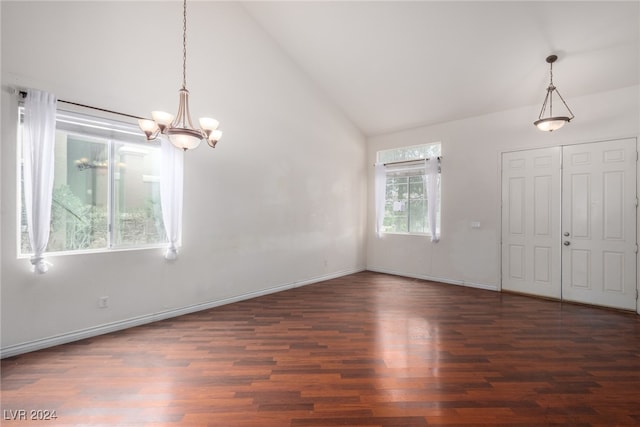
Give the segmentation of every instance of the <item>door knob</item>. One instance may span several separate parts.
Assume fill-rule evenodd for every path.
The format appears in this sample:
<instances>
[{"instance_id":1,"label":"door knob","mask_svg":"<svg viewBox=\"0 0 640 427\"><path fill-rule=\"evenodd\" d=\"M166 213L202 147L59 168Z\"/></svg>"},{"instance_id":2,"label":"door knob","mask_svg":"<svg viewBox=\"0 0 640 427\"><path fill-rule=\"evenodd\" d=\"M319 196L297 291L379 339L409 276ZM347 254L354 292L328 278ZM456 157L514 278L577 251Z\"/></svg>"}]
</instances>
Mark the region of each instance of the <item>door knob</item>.
<instances>
[{"instance_id":1,"label":"door knob","mask_svg":"<svg viewBox=\"0 0 640 427\"><path fill-rule=\"evenodd\" d=\"M566 246L569 246L570 244L570 242L569 241L565 241L562 243Z\"/></svg>"},{"instance_id":2,"label":"door knob","mask_svg":"<svg viewBox=\"0 0 640 427\"><path fill-rule=\"evenodd\" d=\"M570 236L570 233L569 232L565 232L562 234L566 237Z\"/></svg>"}]
</instances>

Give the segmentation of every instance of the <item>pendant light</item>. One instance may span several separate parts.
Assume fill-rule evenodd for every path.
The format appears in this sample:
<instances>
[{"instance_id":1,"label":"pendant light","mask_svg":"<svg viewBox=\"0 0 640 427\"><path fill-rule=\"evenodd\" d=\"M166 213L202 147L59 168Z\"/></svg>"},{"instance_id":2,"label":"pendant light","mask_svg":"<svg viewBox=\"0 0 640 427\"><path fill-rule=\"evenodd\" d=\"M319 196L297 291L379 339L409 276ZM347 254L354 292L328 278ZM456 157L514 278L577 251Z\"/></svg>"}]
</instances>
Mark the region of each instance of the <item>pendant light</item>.
<instances>
[{"instance_id":1,"label":"pendant light","mask_svg":"<svg viewBox=\"0 0 640 427\"><path fill-rule=\"evenodd\" d=\"M556 55L551 55L546 58L546 62L550 64L550 81L538 120L533 123L540 130L550 132L559 129L575 117L553 83L553 63L558 59ZM553 116L553 95L555 91L567 110L570 116ZM548 105L549 113L547 117L543 117Z\"/></svg>"},{"instance_id":2,"label":"pendant light","mask_svg":"<svg viewBox=\"0 0 640 427\"><path fill-rule=\"evenodd\" d=\"M195 129L192 122L189 110L189 92L186 88L186 45L187 17L186 0L183 0L183 77L182 86L179 92L179 105L176 117L168 113L161 111L152 111L153 120L145 119L141 119L138 121L140 129L144 132L147 140L154 140L161 134L166 135L171 143L178 148L185 150L197 148L202 140L206 140L209 146L213 148L221 137L222 133L218 128L219 122L212 118L199 118L200 129Z\"/></svg>"}]
</instances>

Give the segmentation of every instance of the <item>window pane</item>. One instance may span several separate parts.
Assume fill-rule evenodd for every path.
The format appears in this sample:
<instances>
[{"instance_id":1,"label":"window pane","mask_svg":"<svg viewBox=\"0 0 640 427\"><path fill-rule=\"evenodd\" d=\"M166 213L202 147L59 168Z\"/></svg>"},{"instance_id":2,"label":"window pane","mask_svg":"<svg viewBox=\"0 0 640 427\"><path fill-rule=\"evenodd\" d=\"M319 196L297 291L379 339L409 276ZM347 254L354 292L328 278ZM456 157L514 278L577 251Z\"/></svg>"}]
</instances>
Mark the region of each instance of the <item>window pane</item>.
<instances>
[{"instance_id":1,"label":"window pane","mask_svg":"<svg viewBox=\"0 0 640 427\"><path fill-rule=\"evenodd\" d=\"M407 232L408 223L407 220L408 196L408 177L391 176L387 178L386 195L385 218L383 224L385 232Z\"/></svg>"},{"instance_id":2,"label":"window pane","mask_svg":"<svg viewBox=\"0 0 640 427\"><path fill-rule=\"evenodd\" d=\"M162 219L159 182L160 153L158 149L137 144L114 143L114 185L113 200L115 217L114 222L114 245L119 246L158 243L166 241Z\"/></svg>"},{"instance_id":3,"label":"window pane","mask_svg":"<svg viewBox=\"0 0 640 427\"><path fill-rule=\"evenodd\" d=\"M107 247L107 213L108 175L107 171L108 155L106 142L69 134L57 130L55 148L54 184L51 217L51 231L47 252L99 248Z\"/></svg>"},{"instance_id":4,"label":"window pane","mask_svg":"<svg viewBox=\"0 0 640 427\"><path fill-rule=\"evenodd\" d=\"M58 111L56 121L56 138L54 152L54 182L51 219L51 232L46 252L55 252L75 250L105 250L110 248L127 247L167 243L162 220L159 189L160 147L146 142L144 137L135 125L64 111ZM21 200L20 231L20 254L28 254L32 252L29 241L24 201L22 161L20 161ZM22 147L22 119L18 129L18 146ZM18 112L22 118L23 108Z\"/></svg>"},{"instance_id":5,"label":"window pane","mask_svg":"<svg viewBox=\"0 0 640 427\"><path fill-rule=\"evenodd\" d=\"M408 230L407 218L406 214L404 215L397 215L392 218L392 222L391 231L394 232L407 232Z\"/></svg>"},{"instance_id":6,"label":"window pane","mask_svg":"<svg viewBox=\"0 0 640 427\"><path fill-rule=\"evenodd\" d=\"M421 176L414 176L410 177L410 185L409 183L410 191L410 205L408 214L409 218L409 232L416 233L423 233L427 231L426 223L427 225L427 206L424 191L424 176L420 175Z\"/></svg>"}]
</instances>

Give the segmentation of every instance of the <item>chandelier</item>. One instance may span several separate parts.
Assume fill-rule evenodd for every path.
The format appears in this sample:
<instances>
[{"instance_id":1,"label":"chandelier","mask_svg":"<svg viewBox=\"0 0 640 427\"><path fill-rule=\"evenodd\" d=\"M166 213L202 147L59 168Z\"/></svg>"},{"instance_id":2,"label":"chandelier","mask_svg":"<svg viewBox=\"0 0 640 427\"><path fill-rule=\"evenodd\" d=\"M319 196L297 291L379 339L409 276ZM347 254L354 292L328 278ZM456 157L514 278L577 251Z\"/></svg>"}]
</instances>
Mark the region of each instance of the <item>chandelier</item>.
<instances>
[{"instance_id":1,"label":"chandelier","mask_svg":"<svg viewBox=\"0 0 640 427\"><path fill-rule=\"evenodd\" d=\"M557 59L557 55L551 55L546 58L546 62L550 64L550 81L538 120L533 123L539 130L552 132L551 131L559 129L575 117L553 83L553 64ZM564 105L570 116L553 116L553 93L556 93ZM549 114L546 118L544 116L547 106L549 107Z\"/></svg>"},{"instance_id":2,"label":"chandelier","mask_svg":"<svg viewBox=\"0 0 640 427\"><path fill-rule=\"evenodd\" d=\"M219 122L212 118L199 118L200 129L197 129L193 126L189 110L189 92L186 88L186 42L187 20L186 0L183 1L183 75L182 86L179 92L179 103L177 115L175 117L169 113L161 111L155 111L151 112L153 120L145 119L141 119L138 121L140 129L144 132L147 140L154 140L161 134L166 135L171 143L176 147L184 150L184 151L197 148L202 140L206 140L209 146L213 148L221 137L222 133L218 128Z\"/></svg>"}]
</instances>

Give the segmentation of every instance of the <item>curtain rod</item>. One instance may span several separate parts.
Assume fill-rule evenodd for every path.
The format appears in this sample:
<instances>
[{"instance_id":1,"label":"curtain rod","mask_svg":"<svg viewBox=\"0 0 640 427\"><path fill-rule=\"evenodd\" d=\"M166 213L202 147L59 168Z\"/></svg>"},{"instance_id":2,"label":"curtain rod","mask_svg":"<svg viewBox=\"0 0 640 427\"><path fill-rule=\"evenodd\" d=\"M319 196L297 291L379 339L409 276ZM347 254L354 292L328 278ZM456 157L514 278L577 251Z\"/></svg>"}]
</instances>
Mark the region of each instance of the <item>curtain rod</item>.
<instances>
[{"instance_id":1,"label":"curtain rod","mask_svg":"<svg viewBox=\"0 0 640 427\"><path fill-rule=\"evenodd\" d=\"M84 104L74 102L61 99L59 99L56 101L68 104L81 107L100 111L109 113L123 116L136 119L144 119L141 117L132 115L124 113L106 109L98 107L91 106ZM26 98L28 92L23 90L19 90L18 93L22 98Z\"/></svg>"},{"instance_id":2,"label":"curtain rod","mask_svg":"<svg viewBox=\"0 0 640 427\"><path fill-rule=\"evenodd\" d=\"M383 163L384 166L391 165L401 164L406 163L411 163L420 161L425 160L431 160L431 158L423 158L419 159L409 160L401 161L389 162ZM441 160L441 156L437 156L436 158L439 162Z\"/></svg>"}]
</instances>

